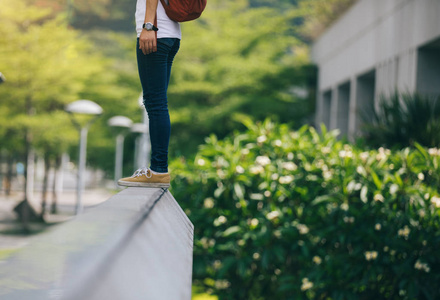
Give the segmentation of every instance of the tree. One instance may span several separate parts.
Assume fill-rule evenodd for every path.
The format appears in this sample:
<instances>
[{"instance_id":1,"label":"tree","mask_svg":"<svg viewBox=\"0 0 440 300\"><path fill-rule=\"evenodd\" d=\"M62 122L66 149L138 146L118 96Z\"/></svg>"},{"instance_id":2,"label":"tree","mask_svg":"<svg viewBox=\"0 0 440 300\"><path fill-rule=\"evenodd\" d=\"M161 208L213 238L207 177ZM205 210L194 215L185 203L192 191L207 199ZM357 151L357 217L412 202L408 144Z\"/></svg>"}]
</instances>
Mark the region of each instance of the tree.
<instances>
[{"instance_id":1,"label":"tree","mask_svg":"<svg viewBox=\"0 0 440 300\"><path fill-rule=\"evenodd\" d=\"M300 0L299 7L303 20L303 24L300 29L300 34L308 41L314 40L323 33L326 28L327 28L353 5L357 0Z\"/></svg>"},{"instance_id":2,"label":"tree","mask_svg":"<svg viewBox=\"0 0 440 300\"><path fill-rule=\"evenodd\" d=\"M63 111L65 104L79 98L81 92L88 88L87 81L98 74L104 73L105 60L92 53L87 40L80 38L78 33L67 26L65 19L61 16L53 14L51 10L30 5L24 1L0 0L1 11L0 16L2 23L0 27L0 46L1 68L4 73L8 74L8 83L0 88L1 110L5 116L0 122L1 131L5 133L2 147L14 152L19 156L25 156L27 175L34 159L34 153L38 152L50 159L54 159L69 148L76 139L76 134ZM29 214L29 193L25 193L25 199L20 206L23 210L22 216Z\"/></svg>"},{"instance_id":3,"label":"tree","mask_svg":"<svg viewBox=\"0 0 440 300\"><path fill-rule=\"evenodd\" d=\"M175 153L192 153L209 133L214 133L222 137L243 125L236 121L243 115L252 116L256 121L269 117L298 126L310 112L309 103L311 93L307 93L314 84L314 69L309 65L308 47L293 35L292 20L298 17L296 10L289 10L283 13L274 8L267 7L249 8L250 2L244 0L229 2L211 0L200 20L183 24L183 36L181 49L176 58L173 68L172 83L169 89L173 138L171 146ZM183 144L187 149L181 149Z\"/></svg>"}]
</instances>

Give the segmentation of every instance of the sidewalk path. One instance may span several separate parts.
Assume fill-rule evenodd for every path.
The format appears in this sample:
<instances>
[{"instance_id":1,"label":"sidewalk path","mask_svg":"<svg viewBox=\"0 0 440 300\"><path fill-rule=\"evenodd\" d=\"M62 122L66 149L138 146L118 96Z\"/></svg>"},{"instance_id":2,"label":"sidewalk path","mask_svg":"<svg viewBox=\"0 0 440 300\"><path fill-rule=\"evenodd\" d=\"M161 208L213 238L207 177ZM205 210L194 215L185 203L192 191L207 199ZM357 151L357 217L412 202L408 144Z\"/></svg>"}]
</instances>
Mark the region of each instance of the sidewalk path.
<instances>
[{"instance_id":1,"label":"sidewalk path","mask_svg":"<svg viewBox=\"0 0 440 300\"><path fill-rule=\"evenodd\" d=\"M0 251L19 248L24 246L36 235L24 235L21 231L21 225L18 221L13 209L23 198L23 193L16 192L9 196L0 195ZM74 216L76 201L76 192L73 190L67 190L61 194L58 204L58 212L56 215L48 214L44 219L50 224L54 224L68 220ZM100 188L83 191L83 201L84 209L100 204L110 198L114 193L106 189ZM40 210L41 197L41 193L34 193L34 200L31 202L36 209ZM31 224L31 229L36 232L43 231L48 225L36 224ZM50 195L48 198L48 208L52 204Z\"/></svg>"}]
</instances>

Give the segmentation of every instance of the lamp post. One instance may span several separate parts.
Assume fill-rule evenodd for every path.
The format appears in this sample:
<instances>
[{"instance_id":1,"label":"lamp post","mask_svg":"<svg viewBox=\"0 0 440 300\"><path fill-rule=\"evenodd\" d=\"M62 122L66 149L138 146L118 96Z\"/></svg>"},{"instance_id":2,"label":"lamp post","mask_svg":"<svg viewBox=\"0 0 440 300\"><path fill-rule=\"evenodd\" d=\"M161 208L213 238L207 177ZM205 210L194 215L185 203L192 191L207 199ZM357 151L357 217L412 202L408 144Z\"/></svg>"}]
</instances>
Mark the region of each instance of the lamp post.
<instances>
[{"instance_id":1,"label":"lamp post","mask_svg":"<svg viewBox=\"0 0 440 300\"><path fill-rule=\"evenodd\" d=\"M135 169L137 169L147 165L144 164L145 159L143 157L144 153L141 148L141 147L145 146L142 143L144 134L148 133L148 127L143 123L134 123L131 128L131 132L140 134L136 137L135 141L134 168Z\"/></svg>"},{"instance_id":2,"label":"lamp post","mask_svg":"<svg viewBox=\"0 0 440 300\"><path fill-rule=\"evenodd\" d=\"M72 122L77 129L80 133L79 150L79 157L77 179L77 200L75 212L77 214L81 213L83 209L82 198L82 193L84 189L84 176L86 161L86 155L87 139L88 129L90 126L103 111L101 107L93 101L87 100L77 100L67 105L65 109L71 117Z\"/></svg>"},{"instance_id":3,"label":"lamp post","mask_svg":"<svg viewBox=\"0 0 440 300\"><path fill-rule=\"evenodd\" d=\"M115 187L118 187L117 183L118 179L122 177L123 159L123 147L125 136L128 131L125 129L131 128L133 122L129 118L122 116L114 116L108 120L108 125L112 127L116 128L117 132L116 141L115 167Z\"/></svg>"}]
</instances>

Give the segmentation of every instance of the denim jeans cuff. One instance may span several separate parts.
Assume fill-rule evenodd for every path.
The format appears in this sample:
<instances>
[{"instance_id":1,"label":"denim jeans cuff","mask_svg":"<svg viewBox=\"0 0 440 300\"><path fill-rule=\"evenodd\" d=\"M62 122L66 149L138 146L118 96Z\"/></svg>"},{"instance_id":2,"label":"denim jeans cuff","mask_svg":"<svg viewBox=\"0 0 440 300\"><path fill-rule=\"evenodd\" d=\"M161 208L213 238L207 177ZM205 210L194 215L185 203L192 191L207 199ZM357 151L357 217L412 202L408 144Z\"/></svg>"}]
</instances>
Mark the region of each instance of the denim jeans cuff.
<instances>
[{"instance_id":1,"label":"denim jeans cuff","mask_svg":"<svg viewBox=\"0 0 440 300\"><path fill-rule=\"evenodd\" d=\"M167 173L168 171L168 169L167 168L163 168L150 166L150 169L155 172L162 173Z\"/></svg>"}]
</instances>

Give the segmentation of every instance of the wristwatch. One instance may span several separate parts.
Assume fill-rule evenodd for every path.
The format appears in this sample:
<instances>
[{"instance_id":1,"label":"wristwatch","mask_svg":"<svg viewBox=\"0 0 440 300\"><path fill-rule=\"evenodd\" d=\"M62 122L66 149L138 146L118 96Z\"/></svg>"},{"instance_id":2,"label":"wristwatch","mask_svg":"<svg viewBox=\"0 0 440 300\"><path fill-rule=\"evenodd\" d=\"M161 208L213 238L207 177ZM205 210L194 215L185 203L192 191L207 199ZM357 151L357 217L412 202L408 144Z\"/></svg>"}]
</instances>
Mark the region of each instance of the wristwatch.
<instances>
[{"instance_id":1,"label":"wristwatch","mask_svg":"<svg viewBox=\"0 0 440 300\"><path fill-rule=\"evenodd\" d=\"M158 31L159 29L151 23L149 21L148 23L144 23L143 26L143 28L147 30L148 31Z\"/></svg>"}]
</instances>

